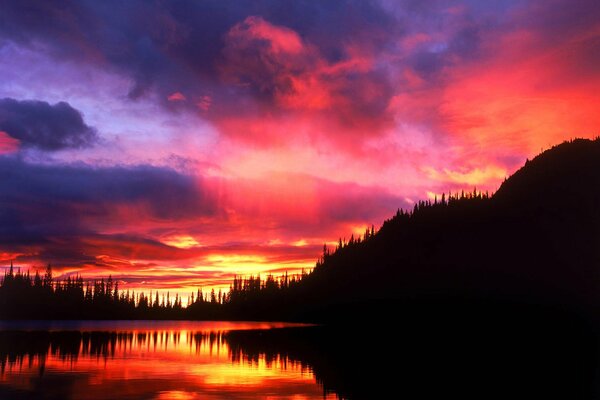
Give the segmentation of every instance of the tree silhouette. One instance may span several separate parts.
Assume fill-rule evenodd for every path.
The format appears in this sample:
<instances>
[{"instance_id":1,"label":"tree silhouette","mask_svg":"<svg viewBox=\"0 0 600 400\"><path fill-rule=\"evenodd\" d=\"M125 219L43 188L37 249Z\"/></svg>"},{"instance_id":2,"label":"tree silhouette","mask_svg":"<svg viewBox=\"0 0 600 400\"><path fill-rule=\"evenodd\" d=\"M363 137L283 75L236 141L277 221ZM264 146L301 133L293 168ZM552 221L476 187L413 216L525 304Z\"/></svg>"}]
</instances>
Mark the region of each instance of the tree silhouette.
<instances>
[{"instance_id":1,"label":"tree silhouette","mask_svg":"<svg viewBox=\"0 0 600 400\"><path fill-rule=\"evenodd\" d=\"M312 271L294 275L234 277L228 292L212 290L205 294L199 289L190 295L187 307L183 307L180 295L171 300L170 293L124 293L112 276L86 283L81 276L69 276L61 280L54 279L51 265L46 266L45 274L22 272L11 263L0 285L0 318L70 318L243 319L320 320L394 315L400 309L414 308L414 304L483 304L503 302L546 304L570 308L587 315L599 305L600 278L596 268L600 258L600 139L572 141L547 150L505 181L493 197L476 189L442 193L440 197L416 202L411 210L400 209L377 230L373 225L361 235L350 234L349 242L340 237L333 252L324 244L322 253Z\"/></svg>"}]
</instances>

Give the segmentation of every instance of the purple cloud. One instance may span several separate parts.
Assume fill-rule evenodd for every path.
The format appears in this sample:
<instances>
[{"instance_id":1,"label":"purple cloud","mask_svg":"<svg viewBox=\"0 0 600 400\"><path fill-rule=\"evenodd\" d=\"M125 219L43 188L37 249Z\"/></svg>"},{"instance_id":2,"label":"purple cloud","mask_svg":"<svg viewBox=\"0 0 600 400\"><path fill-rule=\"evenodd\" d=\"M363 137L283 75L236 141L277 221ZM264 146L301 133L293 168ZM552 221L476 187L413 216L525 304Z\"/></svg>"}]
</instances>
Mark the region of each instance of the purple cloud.
<instances>
[{"instance_id":1,"label":"purple cloud","mask_svg":"<svg viewBox=\"0 0 600 400\"><path fill-rule=\"evenodd\" d=\"M36 148L41 150L50 151L71 148L80 148L92 146L98 141L96 130L85 123L80 112L64 101L53 105L43 101L31 100L24 100L20 101L9 98L0 99L0 131L4 131L10 136L18 140L23 147Z\"/></svg>"}]
</instances>

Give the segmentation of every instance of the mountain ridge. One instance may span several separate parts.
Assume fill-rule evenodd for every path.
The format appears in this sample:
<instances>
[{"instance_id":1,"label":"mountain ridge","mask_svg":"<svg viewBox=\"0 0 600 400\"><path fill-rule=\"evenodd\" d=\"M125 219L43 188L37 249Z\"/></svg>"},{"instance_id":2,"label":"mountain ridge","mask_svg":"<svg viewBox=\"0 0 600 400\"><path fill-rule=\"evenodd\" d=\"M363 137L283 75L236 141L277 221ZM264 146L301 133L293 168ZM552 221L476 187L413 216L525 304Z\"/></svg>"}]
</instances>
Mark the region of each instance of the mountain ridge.
<instances>
[{"instance_id":1,"label":"mountain ridge","mask_svg":"<svg viewBox=\"0 0 600 400\"><path fill-rule=\"evenodd\" d=\"M315 270L306 281L300 295L314 305L314 309L335 308L380 300L409 301L443 301L447 300L541 304L567 308L591 314L599 306L600 264L600 140L578 139L558 145L529 161L504 182L493 196L472 193L435 202L419 202L412 212L400 211L385 222L376 234L365 239L343 243L332 254L325 251Z\"/></svg>"}]
</instances>

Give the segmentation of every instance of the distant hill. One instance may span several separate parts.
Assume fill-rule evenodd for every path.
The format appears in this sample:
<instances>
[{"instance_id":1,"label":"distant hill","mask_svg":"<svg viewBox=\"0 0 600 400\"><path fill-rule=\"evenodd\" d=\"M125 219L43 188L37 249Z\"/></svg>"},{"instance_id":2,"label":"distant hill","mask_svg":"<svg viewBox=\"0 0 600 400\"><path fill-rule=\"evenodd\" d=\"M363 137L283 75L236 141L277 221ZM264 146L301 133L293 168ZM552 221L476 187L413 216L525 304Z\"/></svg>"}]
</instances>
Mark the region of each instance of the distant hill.
<instances>
[{"instance_id":1,"label":"distant hill","mask_svg":"<svg viewBox=\"0 0 600 400\"><path fill-rule=\"evenodd\" d=\"M544 152L526 164L503 183L492 197L476 192L451 194L435 201L419 202L411 212L400 211L384 223L378 232L342 244L332 253L325 252L313 273L304 281L297 294L303 300L288 300L297 308L329 318L333 312L345 316L369 314L374 309L390 304L430 303L435 304L516 304L549 305L593 314L599 310L600 300L600 140L577 140L564 143Z\"/></svg>"}]
</instances>

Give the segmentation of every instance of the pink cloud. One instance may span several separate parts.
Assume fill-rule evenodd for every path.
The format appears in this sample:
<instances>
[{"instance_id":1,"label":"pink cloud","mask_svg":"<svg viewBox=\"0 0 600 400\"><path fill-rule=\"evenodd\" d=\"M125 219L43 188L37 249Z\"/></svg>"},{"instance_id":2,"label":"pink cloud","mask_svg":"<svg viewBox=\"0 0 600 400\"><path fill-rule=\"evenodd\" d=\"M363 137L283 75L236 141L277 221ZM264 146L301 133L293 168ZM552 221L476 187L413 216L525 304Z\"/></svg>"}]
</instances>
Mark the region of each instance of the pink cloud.
<instances>
[{"instance_id":1,"label":"pink cloud","mask_svg":"<svg viewBox=\"0 0 600 400\"><path fill-rule=\"evenodd\" d=\"M301 54L305 52L305 46L297 33L291 29L281 26L276 26L271 24L260 17L250 16L241 23L236 25L229 31L228 36L235 39L248 38L251 40L261 40L268 44L270 52L281 54Z\"/></svg>"},{"instance_id":2,"label":"pink cloud","mask_svg":"<svg viewBox=\"0 0 600 400\"><path fill-rule=\"evenodd\" d=\"M291 119L301 120L312 119L308 134L316 136L341 132L367 136L381 134L381 129L392 121L386 111L389 92L384 74L375 69L375 62L372 53L355 43L349 43L343 47L344 57L337 62L330 62L320 52L318 47L304 40L295 32L285 27L274 25L259 17L250 17L232 28L225 37L225 47L223 51L223 61L220 66L223 79L240 87L245 96L251 95L251 102L255 104L250 115L226 113L217 117L217 123L225 133L237 134L235 119L240 120L240 125L248 124L280 125ZM287 130L288 137L305 134L296 130ZM247 134L246 138L257 138Z\"/></svg>"},{"instance_id":3,"label":"pink cloud","mask_svg":"<svg viewBox=\"0 0 600 400\"><path fill-rule=\"evenodd\" d=\"M185 101L187 97L180 92L175 92L168 96L167 100L171 102L174 102Z\"/></svg>"},{"instance_id":4,"label":"pink cloud","mask_svg":"<svg viewBox=\"0 0 600 400\"><path fill-rule=\"evenodd\" d=\"M209 110L212 104L212 97L207 95L200 97L200 99L196 103L197 106L200 110L205 112Z\"/></svg>"},{"instance_id":5,"label":"pink cloud","mask_svg":"<svg viewBox=\"0 0 600 400\"><path fill-rule=\"evenodd\" d=\"M6 132L0 131L0 154L13 153L19 150L20 141L8 135Z\"/></svg>"},{"instance_id":6,"label":"pink cloud","mask_svg":"<svg viewBox=\"0 0 600 400\"><path fill-rule=\"evenodd\" d=\"M520 154L522 158L531 157L542 150L562 141L576 137L592 137L598 135L600 124L600 115L596 112L600 106L600 78L597 74L585 76L578 72L590 56L589 52L595 45L593 40L587 40L593 32L575 32L572 37L565 37L561 43L546 44L540 32L533 30L522 30L489 38L493 51L493 56L481 63L457 67L450 72L452 78L442 94L439 110L443 129L459 141L464 148L479 149L484 163L506 154Z\"/></svg>"},{"instance_id":7,"label":"pink cloud","mask_svg":"<svg viewBox=\"0 0 600 400\"><path fill-rule=\"evenodd\" d=\"M433 158L421 165L432 190L445 191L462 186L475 185L493 190L528 158L557 143L576 137L595 137L600 131L600 116L596 111L600 106L600 78L597 72L597 42L600 26L579 9L569 8L556 2L550 6L537 4L522 6L510 14L508 25L500 24L492 29L481 29L476 32L480 43L476 56L458 61L455 56L440 64L441 68L432 76L420 73L416 67L404 64L396 76L399 82L403 82L402 90L397 90L389 104L389 112L405 125L422 126L437 139L437 143L427 151L433 156L443 148L444 159ZM445 37L417 33L403 38L398 46L406 51L422 48L426 51L428 45ZM472 24L459 18L448 24L458 32ZM572 23L569 16L578 18L579 23Z\"/></svg>"}]
</instances>

